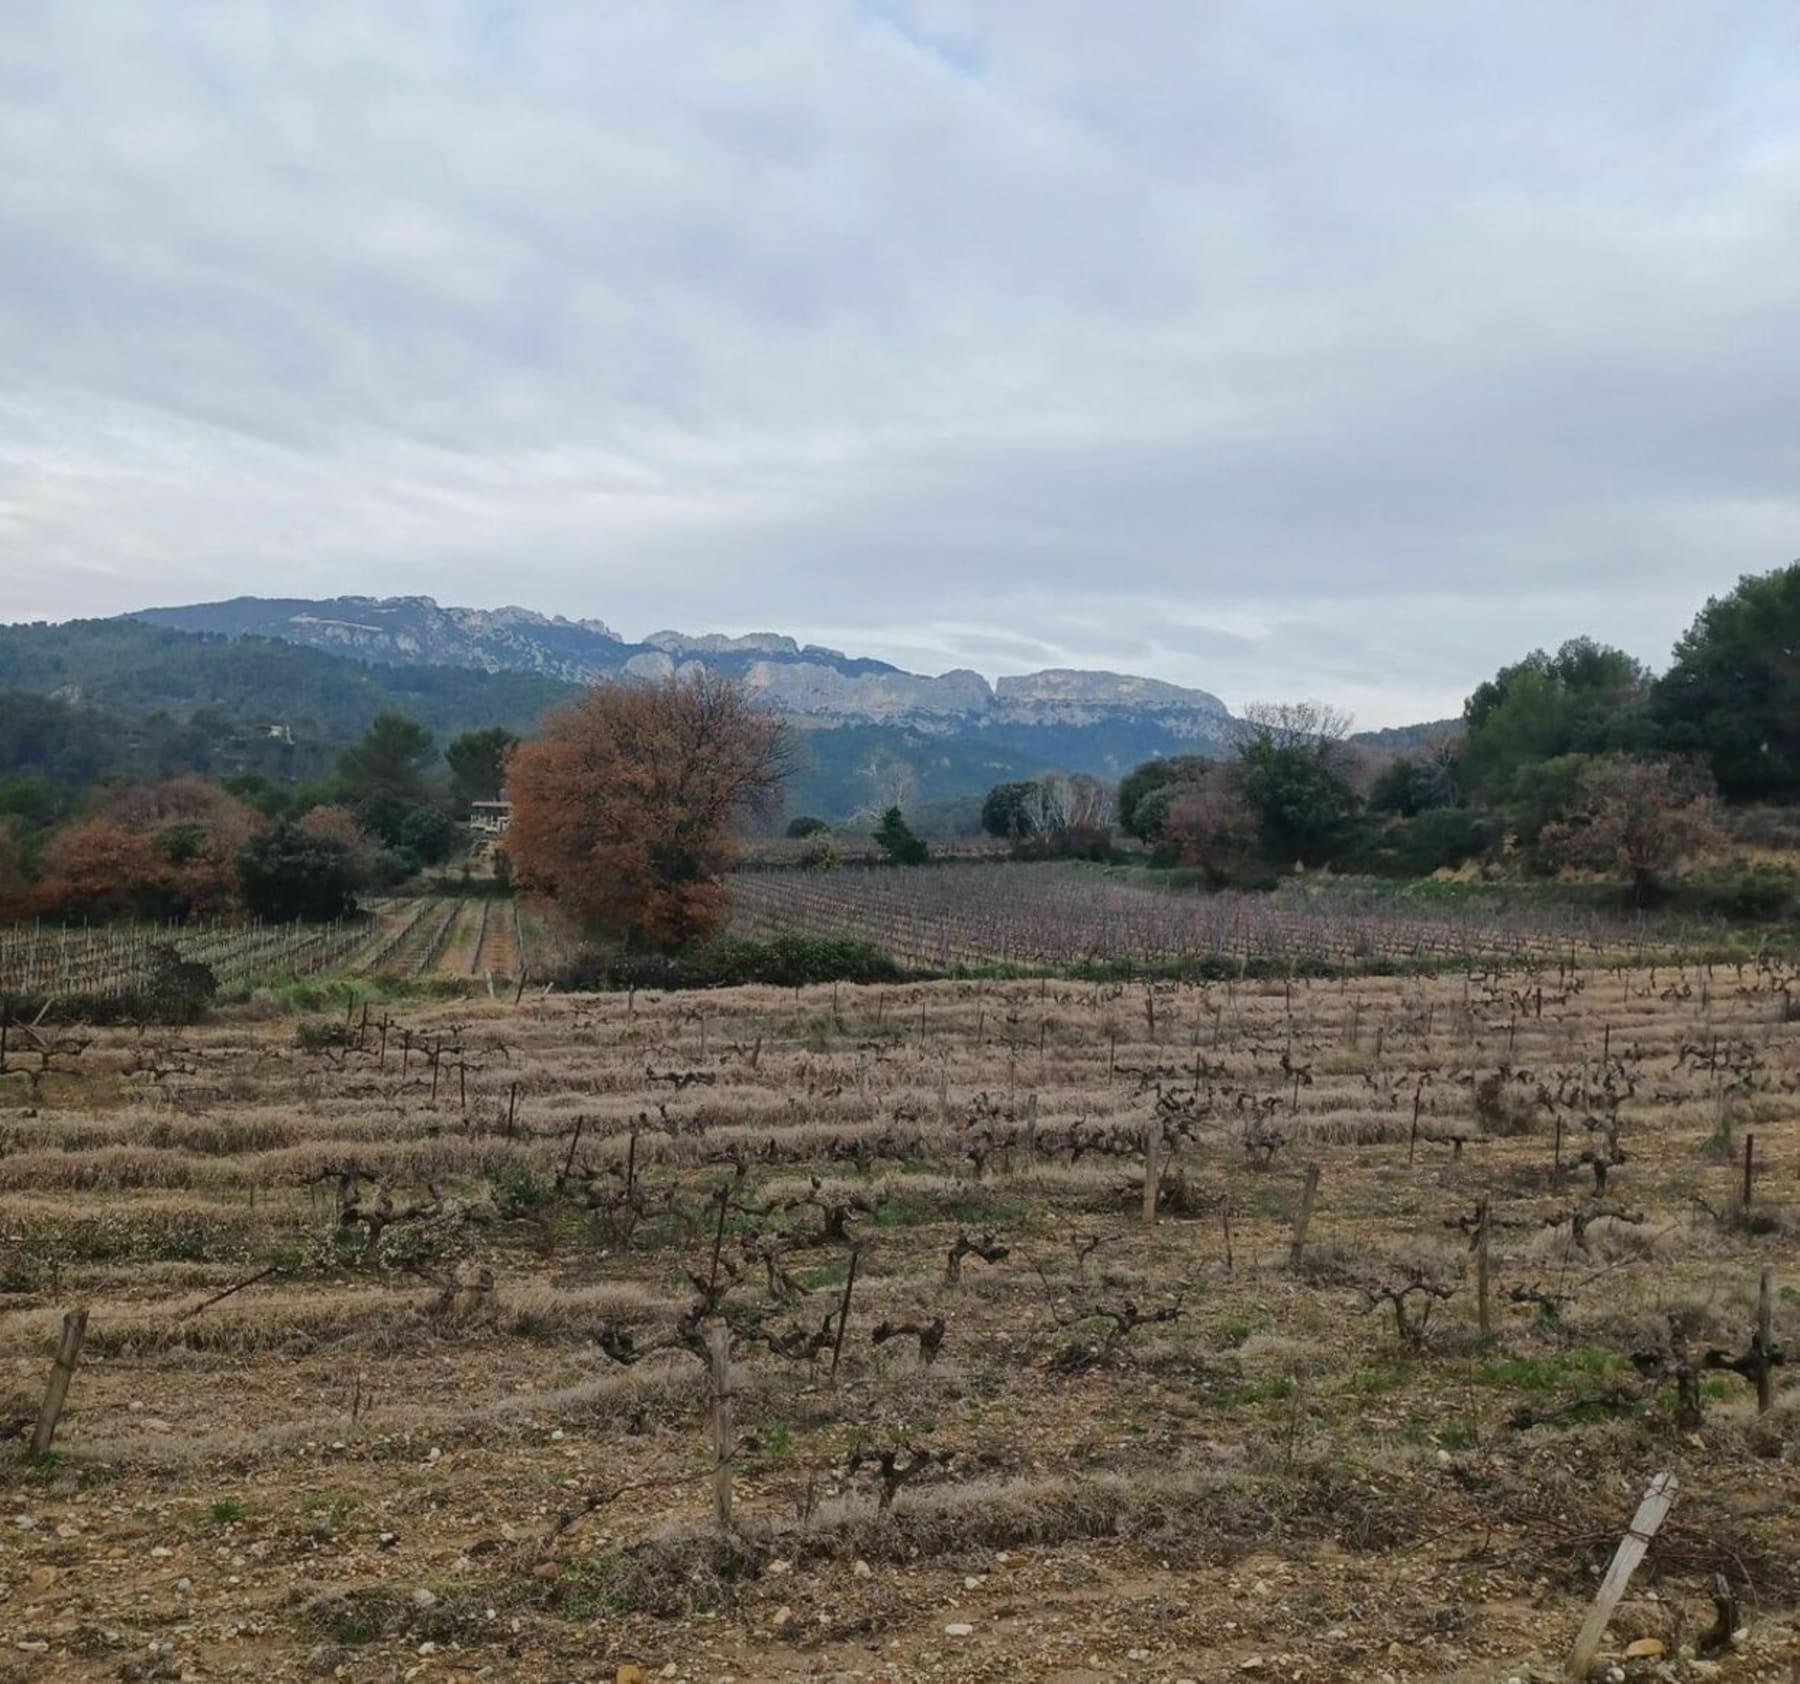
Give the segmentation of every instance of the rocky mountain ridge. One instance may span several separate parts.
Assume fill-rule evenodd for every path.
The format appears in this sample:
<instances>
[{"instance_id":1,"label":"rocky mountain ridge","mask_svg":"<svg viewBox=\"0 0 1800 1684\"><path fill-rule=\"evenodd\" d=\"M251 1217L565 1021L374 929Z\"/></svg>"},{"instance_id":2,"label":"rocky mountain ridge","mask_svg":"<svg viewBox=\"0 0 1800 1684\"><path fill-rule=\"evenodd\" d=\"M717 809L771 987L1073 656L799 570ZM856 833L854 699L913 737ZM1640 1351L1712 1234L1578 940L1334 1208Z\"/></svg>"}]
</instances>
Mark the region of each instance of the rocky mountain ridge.
<instances>
[{"instance_id":1,"label":"rocky mountain ridge","mask_svg":"<svg viewBox=\"0 0 1800 1684\"><path fill-rule=\"evenodd\" d=\"M143 610L130 617L186 631L278 639L388 665L460 666L488 671L525 671L580 684L611 678L655 680L698 666L729 673L799 723L822 727L871 724L902 725L928 733L1016 727L1153 725L1158 735L1200 745L1223 739L1232 718L1221 700L1207 692L1134 675L1062 669L990 680L966 668L928 676L771 632L737 636L661 631L633 644L598 619L573 620L513 606L485 610L441 605L430 597L347 597L319 600L242 597L223 602Z\"/></svg>"}]
</instances>

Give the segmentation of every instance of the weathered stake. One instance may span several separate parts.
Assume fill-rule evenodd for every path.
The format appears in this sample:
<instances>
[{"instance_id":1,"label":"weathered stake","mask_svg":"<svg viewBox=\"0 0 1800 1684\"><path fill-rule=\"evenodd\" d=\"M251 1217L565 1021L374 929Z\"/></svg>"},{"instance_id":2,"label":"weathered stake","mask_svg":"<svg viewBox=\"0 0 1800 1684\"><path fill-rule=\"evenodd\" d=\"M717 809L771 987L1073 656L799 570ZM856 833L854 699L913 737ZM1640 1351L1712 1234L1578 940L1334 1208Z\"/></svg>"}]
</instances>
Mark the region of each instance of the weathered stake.
<instances>
[{"instance_id":1,"label":"weathered stake","mask_svg":"<svg viewBox=\"0 0 1800 1684\"><path fill-rule=\"evenodd\" d=\"M1491 1338L1490 1269L1491 1201L1486 1195L1480 1199L1476 1245L1478 1327L1479 1337L1485 1342Z\"/></svg>"},{"instance_id":2,"label":"weathered stake","mask_svg":"<svg viewBox=\"0 0 1800 1684\"><path fill-rule=\"evenodd\" d=\"M1144 1179L1142 1199L1142 1219L1145 1226L1150 1227L1156 1224L1160 1177L1159 1154L1161 1127L1159 1118L1153 1117L1145 1124Z\"/></svg>"},{"instance_id":3,"label":"weathered stake","mask_svg":"<svg viewBox=\"0 0 1800 1684\"><path fill-rule=\"evenodd\" d=\"M1305 1165L1304 1180L1300 1203L1296 1214L1289 1256L1289 1267L1297 1271L1302 1267L1307 1233L1313 1211L1320 1175L1320 1165L1315 1161Z\"/></svg>"},{"instance_id":4,"label":"weathered stake","mask_svg":"<svg viewBox=\"0 0 1800 1684\"><path fill-rule=\"evenodd\" d=\"M860 1256L860 1248L852 1247L843 1298L840 1307L833 1345L830 1379L835 1386L847 1325L855 1279Z\"/></svg>"},{"instance_id":5,"label":"weathered stake","mask_svg":"<svg viewBox=\"0 0 1800 1684\"><path fill-rule=\"evenodd\" d=\"M65 1313L54 1363L31 1442L31 1454L41 1459L50 1451L84 1342L89 1311L84 1307Z\"/></svg>"},{"instance_id":6,"label":"weathered stake","mask_svg":"<svg viewBox=\"0 0 1800 1684\"><path fill-rule=\"evenodd\" d=\"M706 1335L711 1401L710 1410L714 1460L713 1492L715 1521L721 1533L729 1531L731 1522L734 1440L729 1326L722 1320L715 1320L708 1324Z\"/></svg>"},{"instance_id":7,"label":"weathered stake","mask_svg":"<svg viewBox=\"0 0 1800 1684\"><path fill-rule=\"evenodd\" d=\"M1773 1406L1775 1391L1774 1363L1770 1359L1773 1348L1774 1271L1772 1266L1764 1265L1760 1275L1757 1308L1757 1343L1763 1360L1756 1375L1758 1414L1767 1413Z\"/></svg>"},{"instance_id":8,"label":"weathered stake","mask_svg":"<svg viewBox=\"0 0 1800 1684\"><path fill-rule=\"evenodd\" d=\"M1612 1614L1653 1538L1667 1516L1679 1490L1678 1480L1666 1471L1654 1476L1623 1538L1578 1635L1565 1670L1570 1681L1586 1680Z\"/></svg>"}]
</instances>

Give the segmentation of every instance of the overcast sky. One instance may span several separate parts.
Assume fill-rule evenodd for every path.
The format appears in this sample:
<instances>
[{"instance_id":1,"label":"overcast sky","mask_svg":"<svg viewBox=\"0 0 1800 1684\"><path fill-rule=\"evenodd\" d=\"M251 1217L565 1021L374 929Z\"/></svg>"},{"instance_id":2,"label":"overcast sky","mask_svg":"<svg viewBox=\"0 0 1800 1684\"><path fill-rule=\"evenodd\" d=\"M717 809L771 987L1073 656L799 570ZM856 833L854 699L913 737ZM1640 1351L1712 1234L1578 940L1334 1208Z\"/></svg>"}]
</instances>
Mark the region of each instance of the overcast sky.
<instances>
[{"instance_id":1,"label":"overcast sky","mask_svg":"<svg viewBox=\"0 0 1800 1684\"><path fill-rule=\"evenodd\" d=\"M467 3L3 0L0 31L0 619L55 618L240 594L405 594L601 617L623 632L777 629L925 670L1105 666L1206 686L1230 700L1319 695L1377 725L1452 712L1475 681L1531 647L1590 630L1659 664L1705 595L1800 555L1800 8L1788 0L1346 4L1205 0L471 0Z\"/></svg>"}]
</instances>

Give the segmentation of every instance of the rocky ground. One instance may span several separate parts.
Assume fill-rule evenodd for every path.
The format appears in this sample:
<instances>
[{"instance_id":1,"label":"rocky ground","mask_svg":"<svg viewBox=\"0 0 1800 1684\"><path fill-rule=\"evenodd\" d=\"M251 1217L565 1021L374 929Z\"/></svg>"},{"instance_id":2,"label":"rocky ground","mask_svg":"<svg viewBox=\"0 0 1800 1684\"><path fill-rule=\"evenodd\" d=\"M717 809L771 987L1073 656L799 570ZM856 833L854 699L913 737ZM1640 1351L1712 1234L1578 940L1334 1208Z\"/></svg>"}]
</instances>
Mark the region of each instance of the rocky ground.
<instances>
[{"instance_id":1,"label":"rocky ground","mask_svg":"<svg viewBox=\"0 0 1800 1684\"><path fill-rule=\"evenodd\" d=\"M1747 1351L1761 1271L1773 1267L1776 1333L1793 1341L1800 1031L1773 970L1550 970L1530 974L1129 989L1029 983L446 1003L390 1017L226 1021L179 1033L108 1031L7 1093L0 1115L0 1400L0 1425L34 1413L65 1308L87 1306L90 1331L53 1456L0 1470L0 1678L1061 1680L1554 1678L1604 1567L1652 1475L1673 1471L1682 1491L1606 1637L1601 1664L1623 1677L1791 1678L1800 1659L1800 1413L1791 1388L1760 1414L1753 1386L1705 1358ZM729 1529L720 1531L707 1326L730 1328ZM1489 1334L1480 1335L1474 1226L1489 1199ZM1736 1640L1709 1644L1717 1572L1738 1597ZM1142 1220L1146 1130L1158 1153L1158 1220ZM1319 1189L1299 1259L1291 1248L1309 1162ZM1755 1134L1752 1202L1741 1206L1744 1139ZM1702 1413L1680 1417L1684 1367Z\"/></svg>"}]
</instances>

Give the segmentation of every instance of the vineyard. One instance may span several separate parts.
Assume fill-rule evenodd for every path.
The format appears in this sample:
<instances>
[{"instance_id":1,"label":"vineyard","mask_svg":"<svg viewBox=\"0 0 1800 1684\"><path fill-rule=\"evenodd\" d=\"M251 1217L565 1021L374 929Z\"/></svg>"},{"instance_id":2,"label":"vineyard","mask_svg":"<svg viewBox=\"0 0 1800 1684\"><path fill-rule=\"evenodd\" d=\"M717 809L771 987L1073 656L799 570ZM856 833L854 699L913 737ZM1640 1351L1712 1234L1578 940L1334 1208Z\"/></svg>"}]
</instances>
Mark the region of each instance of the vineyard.
<instances>
[{"instance_id":1,"label":"vineyard","mask_svg":"<svg viewBox=\"0 0 1800 1684\"><path fill-rule=\"evenodd\" d=\"M197 923L178 927L151 925L111 925L77 929L0 926L0 994L105 997L142 987L154 973L158 953L172 948L184 959L208 965L227 991L247 987L272 976L303 975L338 969L366 938L361 923L347 921L328 925L265 925L234 923Z\"/></svg>"},{"instance_id":2,"label":"vineyard","mask_svg":"<svg viewBox=\"0 0 1800 1684\"><path fill-rule=\"evenodd\" d=\"M1406 964L1510 963L1559 958L1569 962L1642 946L1646 930L1623 920L1494 908L1459 915L1403 913L1365 893L1348 890L1313 892L1301 900L1256 893L1195 893L1159 889L1076 865L1049 863L1004 866L957 864L910 870L741 873L732 879L735 932L750 938L798 933L862 939L916 968L944 971L995 964L1172 968L1200 959L1335 967L1372 961ZM1678 946L1680 933L1669 929L1659 939Z\"/></svg>"},{"instance_id":3,"label":"vineyard","mask_svg":"<svg viewBox=\"0 0 1800 1684\"><path fill-rule=\"evenodd\" d=\"M102 998L127 994L148 984L161 955L173 950L180 958L209 966L227 997L284 978L335 974L386 982L457 979L516 978L522 968L551 969L566 957L566 940L539 906L511 898L428 895L375 900L361 918L325 925L268 926L239 923L191 923L183 926L115 925L75 929L28 926L0 927L0 996Z\"/></svg>"},{"instance_id":4,"label":"vineyard","mask_svg":"<svg viewBox=\"0 0 1800 1684\"><path fill-rule=\"evenodd\" d=\"M1644 1559L1603 1621L1594 1676L1618 1680L1787 1679L1800 1655L1800 1379L1782 1359L1800 1325L1800 973L1770 961L1710 966L1562 958L1437 972L1133 980L997 979L588 996L506 991L317 1015L14 1040L0 1082L0 1429L28 1439L58 1396L48 1457L0 1449L9 1503L0 1570L6 1677L773 1681L1392 1684L1560 1679L1605 1571L1648 1491L1673 1502L1643 1526ZM368 965L467 967L521 939L505 905L425 900L379 907L360 954Z\"/></svg>"}]
</instances>

